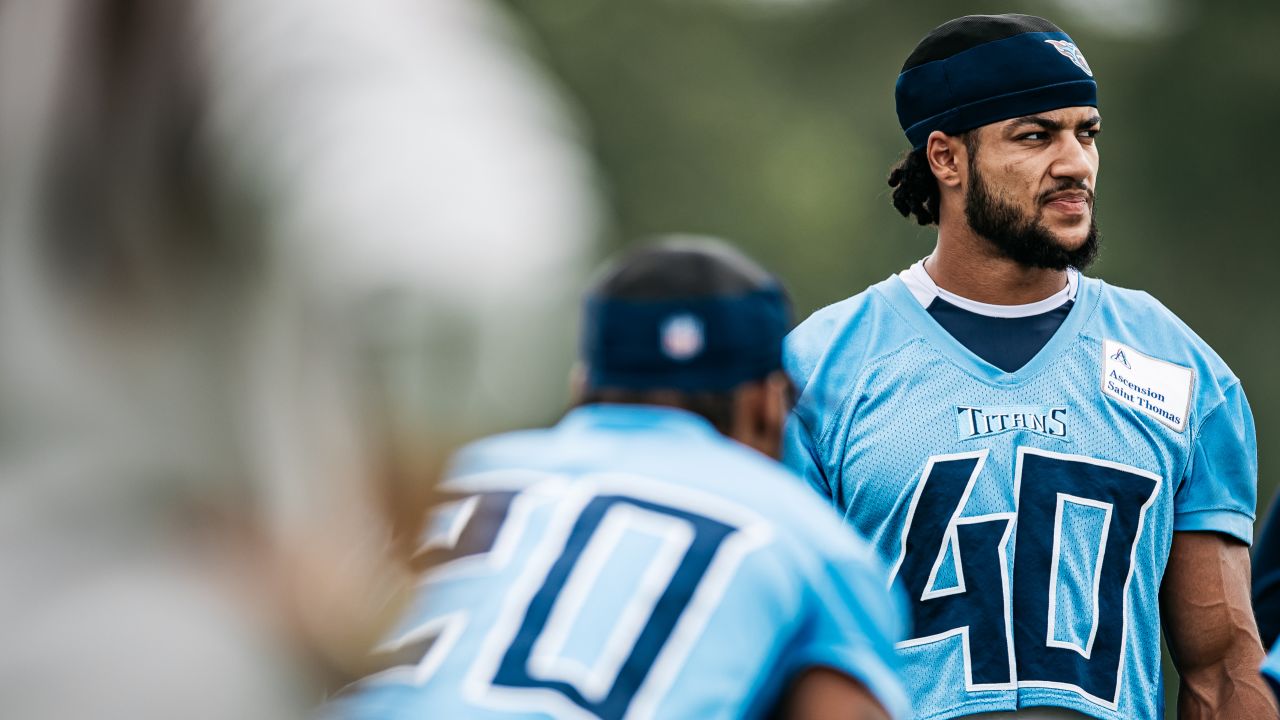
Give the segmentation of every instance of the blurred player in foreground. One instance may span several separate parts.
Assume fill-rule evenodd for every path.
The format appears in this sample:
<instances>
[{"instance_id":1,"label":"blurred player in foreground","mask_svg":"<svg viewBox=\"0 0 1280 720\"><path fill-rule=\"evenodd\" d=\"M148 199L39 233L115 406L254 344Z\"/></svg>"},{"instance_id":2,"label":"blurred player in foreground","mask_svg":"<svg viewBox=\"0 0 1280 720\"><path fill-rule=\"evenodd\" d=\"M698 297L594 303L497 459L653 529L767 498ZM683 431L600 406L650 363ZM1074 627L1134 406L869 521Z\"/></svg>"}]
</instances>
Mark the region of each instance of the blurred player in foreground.
<instances>
[{"instance_id":1,"label":"blurred player in foreground","mask_svg":"<svg viewBox=\"0 0 1280 720\"><path fill-rule=\"evenodd\" d=\"M893 644L904 628L874 553L776 463L791 388L781 369L781 343L790 324L788 300L774 278L725 244L707 240L673 240L639 249L609 269L587 298L579 404L556 427L493 437L464 449L442 491L455 494L424 546L425 594L384 651L407 662L371 678L331 711L344 718L469 717L693 718L752 717L783 709L785 717L904 718L910 710L896 674Z\"/></svg>"},{"instance_id":2,"label":"blurred player in foreground","mask_svg":"<svg viewBox=\"0 0 1280 720\"><path fill-rule=\"evenodd\" d=\"M1046 19L1017 15L960 17L930 32L909 56L897 81L897 114L913 149L889 177L896 209L938 229L936 250L911 268L813 315L788 338L787 367L802 391L788 435L787 460L878 547L913 603L913 636L900 645L912 699L921 717L943 718L984 714L1024 718L1162 719L1160 620L1181 679L1180 717L1269 718L1277 713L1257 671L1263 657L1248 600L1249 556L1256 491L1256 451L1252 416L1239 381L1212 349L1152 297L1082 276L1099 243L1093 208L1099 163L1096 138L1101 128L1093 71L1069 37Z\"/></svg>"}]
</instances>

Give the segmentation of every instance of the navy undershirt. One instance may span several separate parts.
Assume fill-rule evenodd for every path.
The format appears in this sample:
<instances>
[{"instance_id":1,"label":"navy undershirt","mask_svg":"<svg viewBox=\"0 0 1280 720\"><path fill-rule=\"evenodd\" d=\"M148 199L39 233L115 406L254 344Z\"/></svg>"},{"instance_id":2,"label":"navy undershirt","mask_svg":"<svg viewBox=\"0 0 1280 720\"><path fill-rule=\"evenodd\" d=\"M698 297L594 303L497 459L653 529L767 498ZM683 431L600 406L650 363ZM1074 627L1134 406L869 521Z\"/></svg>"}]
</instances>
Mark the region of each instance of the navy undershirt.
<instances>
[{"instance_id":1,"label":"navy undershirt","mask_svg":"<svg viewBox=\"0 0 1280 720\"><path fill-rule=\"evenodd\" d=\"M1037 315L1010 318L988 316L972 312L947 302L940 297L934 297L926 311L958 341L977 356L1006 372L1011 373L1022 367L1038 353L1055 333L1069 314L1073 301L1069 300L1053 310Z\"/></svg>"}]
</instances>

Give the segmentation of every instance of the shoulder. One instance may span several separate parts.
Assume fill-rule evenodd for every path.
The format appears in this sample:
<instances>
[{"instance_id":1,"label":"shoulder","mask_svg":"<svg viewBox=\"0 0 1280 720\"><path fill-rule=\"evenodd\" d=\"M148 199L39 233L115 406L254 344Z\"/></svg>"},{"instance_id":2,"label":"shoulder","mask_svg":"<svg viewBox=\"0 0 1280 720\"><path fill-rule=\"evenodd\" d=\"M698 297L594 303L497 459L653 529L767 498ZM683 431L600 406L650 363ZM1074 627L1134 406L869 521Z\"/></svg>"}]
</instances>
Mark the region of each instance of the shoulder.
<instances>
[{"instance_id":1,"label":"shoulder","mask_svg":"<svg viewBox=\"0 0 1280 720\"><path fill-rule=\"evenodd\" d=\"M502 470L527 469L536 458L545 453L553 429L527 429L498 434L471 442L455 452L449 463L446 476L451 477Z\"/></svg>"},{"instance_id":2,"label":"shoulder","mask_svg":"<svg viewBox=\"0 0 1280 720\"><path fill-rule=\"evenodd\" d=\"M845 553L859 553L865 545L829 503L811 490L798 475L781 463L756 451L725 438L714 440L716 448L707 453L718 470L714 479L704 474L702 484L711 484L729 500L748 506L772 524L787 543L805 548L804 552L816 557L829 548ZM866 551L869 555L874 552L867 546Z\"/></svg>"},{"instance_id":3,"label":"shoulder","mask_svg":"<svg viewBox=\"0 0 1280 720\"><path fill-rule=\"evenodd\" d=\"M1213 403L1239 381L1227 364L1202 338L1165 305L1147 292L1119 287L1096 280L1091 280L1099 284L1098 321L1092 327L1098 341L1108 340L1126 345L1154 358L1190 369L1194 372L1197 395L1202 402Z\"/></svg>"},{"instance_id":4,"label":"shoulder","mask_svg":"<svg viewBox=\"0 0 1280 720\"><path fill-rule=\"evenodd\" d=\"M852 604L871 616L878 617L883 631L896 637L903 631L903 613L889 592L889 571L875 547L844 520L831 504L809 488L798 477L789 477L787 485L781 488L772 504L770 519L777 531L772 562L781 564L800 586L802 594L816 602L807 606L810 612L827 613L823 605L836 599L842 604Z\"/></svg>"},{"instance_id":5,"label":"shoulder","mask_svg":"<svg viewBox=\"0 0 1280 720\"><path fill-rule=\"evenodd\" d=\"M915 301L896 275L887 279L850 298L818 310L793 330L784 344L784 366L799 394L794 414L816 438L822 435L847 399L854 396L861 379L875 366L878 359L885 358L920 336L917 330L905 317L899 305Z\"/></svg>"},{"instance_id":6,"label":"shoulder","mask_svg":"<svg viewBox=\"0 0 1280 720\"><path fill-rule=\"evenodd\" d=\"M897 314L882 295L882 287L898 280L892 277L851 297L817 310L793 330L786 339L784 347L784 362L793 380L801 391L823 358L833 353L842 354L853 352L862 354L870 349L866 343L851 342L858 334L865 334L874 319L890 319Z\"/></svg>"},{"instance_id":7,"label":"shoulder","mask_svg":"<svg viewBox=\"0 0 1280 720\"><path fill-rule=\"evenodd\" d=\"M828 501L812 491L799 476L785 466L752 450L738 446L728 450L729 454L737 455L742 469L751 468L757 494L757 506L774 525L798 565L812 571L821 571L832 566L858 566L873 574L880 567L875 549L850 527ZM726 462L726 469L739 469Z\"/></svg>"}]
</instances>

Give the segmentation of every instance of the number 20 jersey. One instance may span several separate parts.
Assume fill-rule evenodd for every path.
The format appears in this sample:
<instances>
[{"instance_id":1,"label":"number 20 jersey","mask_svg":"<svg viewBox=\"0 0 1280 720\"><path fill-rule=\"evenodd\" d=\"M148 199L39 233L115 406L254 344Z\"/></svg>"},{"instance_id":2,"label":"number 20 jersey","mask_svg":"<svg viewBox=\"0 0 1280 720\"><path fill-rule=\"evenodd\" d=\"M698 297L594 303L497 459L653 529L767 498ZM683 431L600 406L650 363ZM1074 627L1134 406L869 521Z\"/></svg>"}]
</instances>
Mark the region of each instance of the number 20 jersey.
<instances>
[{"instance_id":1,"label":"number 20 jersey","mask_svg":"<svg viewBox=\"0 0 1280 720\"><path fill-rule=\"evenodd\" d=\"M1163 717L1158 593L1174 531L1215 531L1250 543L1256 495L1256 451L1252 417L1238 380L1206 344L1153 297L1082 276L1076 302L1054 336L1025 366L1009 374L978 358L939 326L895 275L858 295L817 312L788 336L786 363L801 393L788 429L786 461L844 514L846 521L872 541L912 604L913 628L899 648L913 705L922 720L1054 705L1102 718L1155 720Z\"/></svg>"},{"instance_id":2,"label":"number 20 jersey","mask_svg":"<svg viewBox=\"0 0 1280 720\"><path fill-rule=\"evenodd\" d=\"M383 650L405 663L373 676L328 716L353 718L548 718L601 719L762 717L770 711L799 672L816 665L834 668L858 679L897 720L911 716L893 648L905 625L903 605L886 590L885 569L873 552L781 465L726 438L699 416L671 408L598 404L574 409L553 429L521 431L481 441L462 451L442 492L446 501L428 537L428 552L439 556L410 612Z\"/></svg>"}]
</instances>

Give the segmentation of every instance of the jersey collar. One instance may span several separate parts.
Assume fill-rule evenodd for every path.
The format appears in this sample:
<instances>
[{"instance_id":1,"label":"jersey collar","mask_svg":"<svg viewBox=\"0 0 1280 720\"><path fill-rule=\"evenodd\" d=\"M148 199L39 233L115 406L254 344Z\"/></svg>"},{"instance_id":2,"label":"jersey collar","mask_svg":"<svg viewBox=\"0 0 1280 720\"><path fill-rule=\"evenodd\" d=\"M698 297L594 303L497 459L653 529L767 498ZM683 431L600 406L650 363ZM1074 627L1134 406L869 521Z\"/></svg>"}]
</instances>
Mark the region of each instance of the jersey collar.
<instances>
[{"instance_id":1,"label":"jersey collar","mask_svg":"<svg viewBox=\"0 0 1280 720\"><path fill-rule=\"evenodd\" d=\"M1055 360L1076 338L1096 306L1102 282L1079 274L1075 301L1063 323L1040 351L1026 364L1014 372L1008 373L978 357L957 340L931 317L900 276L896 274L873 286L930 345L976 378L993 385L1007 386L1018 385L1030 380Z\"/></svg>"},{"instance_id":2,"label":"jersey collar","mask_svg":"<svg viewBox=\"0 0 1280 720\"><path fill-rule=\"evenodd\" d=\"M1076 298L1080 274L1075 268L1067 268L1067 284L1056 293L1036 302L1018 305L998 305L979 302L958 295L937 286L925 268L923 259L898 274L900 278L923 307L927 308L935 298L940 298L952 305L976 314L989 317L1006 318L1028 317L1049 312Z\"/></svg>"},{"instance_id":3,"label":"jersey collar","mask_svg":"<svg viewBox=\"0 0 1280 720\"><path fill-rule=\"evenodd\" d=\"M596 403L577 407L569 411L556 427L570 431L593 429L635 430L654 430L689 435L709 435L719 438L724 437L710 422L701 416L685 410L668 406L629 404Z\"/></svg>"}]
</instances>

